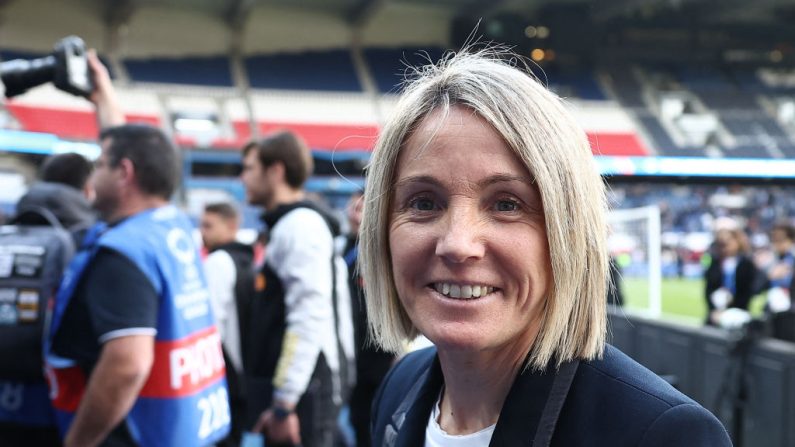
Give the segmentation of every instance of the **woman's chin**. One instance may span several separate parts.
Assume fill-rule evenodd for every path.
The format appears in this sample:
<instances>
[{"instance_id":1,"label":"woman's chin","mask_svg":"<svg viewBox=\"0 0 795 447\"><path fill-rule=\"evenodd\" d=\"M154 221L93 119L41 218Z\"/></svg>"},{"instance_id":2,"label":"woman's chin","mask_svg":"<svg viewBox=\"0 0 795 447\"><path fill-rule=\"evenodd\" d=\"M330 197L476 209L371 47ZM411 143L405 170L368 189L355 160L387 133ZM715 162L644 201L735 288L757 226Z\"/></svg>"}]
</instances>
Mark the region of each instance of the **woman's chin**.
<instances>
[{"instance_id":1,"label":"woman's chin","mask_svg":"<svg viewBox=\"0 0 795 447\"><path fill-rule=\"evenodd\" d=\"M468 352L473 353L482 351L488 349L489 345L488 340L483 332L475 330L469 331L464 331L460 330L454 331L441 331L437 329L434 331L430 331L425 337L436 347L438 351L449 352Z\"/></svg>"}]
</instances>

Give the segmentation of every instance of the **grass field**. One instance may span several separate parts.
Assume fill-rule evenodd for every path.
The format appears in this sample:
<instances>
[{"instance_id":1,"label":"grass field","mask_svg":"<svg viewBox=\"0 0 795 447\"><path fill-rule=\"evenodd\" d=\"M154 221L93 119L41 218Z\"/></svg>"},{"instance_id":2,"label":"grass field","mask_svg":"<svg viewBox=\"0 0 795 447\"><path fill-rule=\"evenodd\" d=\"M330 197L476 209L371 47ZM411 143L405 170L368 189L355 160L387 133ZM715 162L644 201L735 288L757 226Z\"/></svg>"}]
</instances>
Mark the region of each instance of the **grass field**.
<instances>
[{"instance_id":1,"label":"grass field","mask_svg":"<svg viewBox=\"0 0 795 447\"><path fill-rule=\"evenodd\" d=\"M666 317L687 321L698 325L702 324L706 317L707 308L704 296L704 281L692 279L663 279L661 292L662 300L662 313ZM641 310L648 309L648 284L645 279L629 278L624 278L622 283L625 300L625 306L630 309L636 309ZM750 307L751 315L761 315L764 304L764 295L758 295L752 301Z\"/></svg>"}]
</instances>

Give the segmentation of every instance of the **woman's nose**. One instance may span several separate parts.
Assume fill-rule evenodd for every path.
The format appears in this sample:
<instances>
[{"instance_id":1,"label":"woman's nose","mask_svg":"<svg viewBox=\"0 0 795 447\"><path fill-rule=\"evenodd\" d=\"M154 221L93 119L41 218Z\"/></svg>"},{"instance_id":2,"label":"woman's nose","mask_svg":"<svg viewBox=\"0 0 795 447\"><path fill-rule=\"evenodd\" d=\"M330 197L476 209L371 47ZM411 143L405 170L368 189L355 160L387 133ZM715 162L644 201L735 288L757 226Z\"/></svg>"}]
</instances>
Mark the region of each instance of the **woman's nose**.
<instances>
[{"instance_id":1,"label":"woman's nose","mask_svg":"<svg viewBox=\"0 0 795 447\"><path fill-rule=\"evenodd\" d=\"M482 229L482 223L479 218L477 207L458 206L448 208L436 246L435 254L452 263L461 263L482 258L485 253L485 248Z\"/></svg>"}]
</instances>

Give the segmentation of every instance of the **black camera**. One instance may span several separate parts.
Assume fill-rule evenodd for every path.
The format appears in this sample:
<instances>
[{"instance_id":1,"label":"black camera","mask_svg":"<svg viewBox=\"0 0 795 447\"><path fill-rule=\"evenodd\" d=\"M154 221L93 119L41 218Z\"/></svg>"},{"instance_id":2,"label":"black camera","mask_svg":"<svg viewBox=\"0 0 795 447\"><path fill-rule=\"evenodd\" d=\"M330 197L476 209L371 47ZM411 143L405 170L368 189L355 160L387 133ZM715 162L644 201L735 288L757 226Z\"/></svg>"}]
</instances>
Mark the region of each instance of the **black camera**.
<instances>
[{"instance_id":1,"label":"black camera","mask_svg":"<svg viewBox=\"0 0 795 447\"><path fill-rule=\"evenodd\" d=\"M30 88L52 81L56 87L69 93L79 96L88 97L94 88L90 70L88 63L85 45L82 39L76 36L69 36L56 43L53 53L45 57L31 60L17 59L0 63L0 79L5 86L5 97L10 98L26 92Z\"/></svg>"}]
</instances>

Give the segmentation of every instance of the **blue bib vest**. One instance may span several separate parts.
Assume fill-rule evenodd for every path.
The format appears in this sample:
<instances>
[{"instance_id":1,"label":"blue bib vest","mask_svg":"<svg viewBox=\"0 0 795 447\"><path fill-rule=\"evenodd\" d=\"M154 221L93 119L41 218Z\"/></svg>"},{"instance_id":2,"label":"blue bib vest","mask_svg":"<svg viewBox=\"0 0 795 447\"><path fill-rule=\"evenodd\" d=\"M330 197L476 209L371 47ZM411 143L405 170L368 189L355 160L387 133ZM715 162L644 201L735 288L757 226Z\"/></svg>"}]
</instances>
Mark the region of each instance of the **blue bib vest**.
<instances>
[{"instance_id":1,"label":"blue bib vest","mask_svg":"<svg viewBox=\"0 0 795 447\"><path fill-rule=\"evenodd\" d=\"M44 346L47 363L47 378L59 428L64 435L68 430L86 387L87 379L82 369L72 360L59 357L51 351L53 337L57 335L64 313L81 277L97 251L103 247L112 249L128 257L149 279L159 296L158 315L154 351L154 362L148 379L126 418L127 427L135 440L143 446L199 446L212 444L226 437L231 426L224 364L220 340L210 309L210 300L198 252L191 238L192 227L188 219L173 206L169 205L139 213L110 228L100 224L89 232L82 248L68 268L51 309L51 319Z\"/></svg>"}]
</instances>

